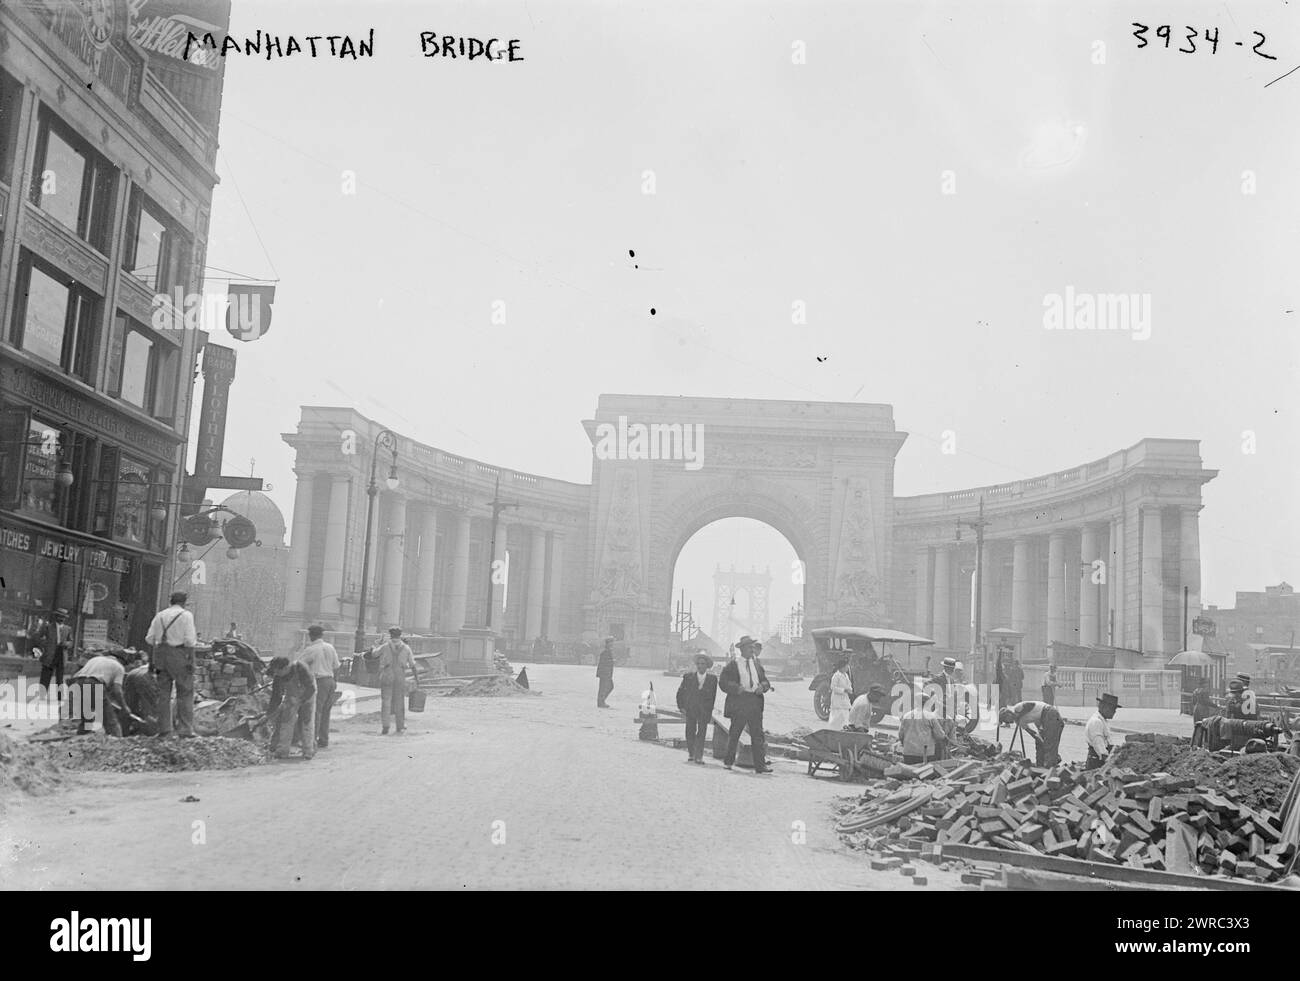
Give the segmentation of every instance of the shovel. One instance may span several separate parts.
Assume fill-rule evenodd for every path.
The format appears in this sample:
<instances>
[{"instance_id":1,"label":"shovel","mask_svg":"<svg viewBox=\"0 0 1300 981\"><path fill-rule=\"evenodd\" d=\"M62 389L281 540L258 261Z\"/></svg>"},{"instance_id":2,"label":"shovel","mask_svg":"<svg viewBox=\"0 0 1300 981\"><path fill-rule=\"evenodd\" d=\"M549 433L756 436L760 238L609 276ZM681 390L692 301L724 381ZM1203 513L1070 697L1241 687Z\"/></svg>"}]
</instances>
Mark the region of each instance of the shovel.
<instances>
[{"instance_id":1,"label":"shovel","mask_svg":"<svg viewBox=\"0 0 1300 981\"><path fill-rule=\"evenodd\" d=\"M268 712L245 720L235 727L220 735L226 738L233 738L253 740L253 728L264 723L270 713Z\"/></svg>"}]
</instances>

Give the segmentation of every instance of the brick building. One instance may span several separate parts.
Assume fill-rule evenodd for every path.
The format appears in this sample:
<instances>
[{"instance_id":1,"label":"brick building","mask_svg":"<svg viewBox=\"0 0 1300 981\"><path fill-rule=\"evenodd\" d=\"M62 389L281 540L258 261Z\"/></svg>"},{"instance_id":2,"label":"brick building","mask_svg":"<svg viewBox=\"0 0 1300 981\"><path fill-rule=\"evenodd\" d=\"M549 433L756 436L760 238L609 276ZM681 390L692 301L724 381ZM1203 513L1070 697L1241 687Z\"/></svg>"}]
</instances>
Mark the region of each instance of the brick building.
<instances>
[{"instance_id":1,"label":"brick building","mask_svg":"<svg viewBox=\"0 0 1300 981\"><path fill-rule=\"evenodd\" d=\"M82 641L139 642L172 577L171 561L196 363L204 336L173 323L169 296L201 292L215 165L223 60L198 64L181 60L175 38L199 20L223 31L229 19L229 0L113 0L92 4L47 0L0 5L0 577L0 658L21 666L32 633L55 608L66 607Z\"/></svg>"},{"instance_id":2,"label":"brick building","mask_svg":"<svg viewBox=\"0 0 1300 981\"><path fill-rule=\"evenodd\" d=\"M1285 648L1292 646L1300 635L1300 597L1287 582L1268 587L1262 592L1236 592L1234 607L1228 610L1209 605L1204 614L1216 623L1216 636L1207 640L1207 648L1225 651L1228 655L1229 673L1244 672L1255 675L1264 669L1258 662L1258 654L1266 646Z\"/></svg>"}]
</instances>

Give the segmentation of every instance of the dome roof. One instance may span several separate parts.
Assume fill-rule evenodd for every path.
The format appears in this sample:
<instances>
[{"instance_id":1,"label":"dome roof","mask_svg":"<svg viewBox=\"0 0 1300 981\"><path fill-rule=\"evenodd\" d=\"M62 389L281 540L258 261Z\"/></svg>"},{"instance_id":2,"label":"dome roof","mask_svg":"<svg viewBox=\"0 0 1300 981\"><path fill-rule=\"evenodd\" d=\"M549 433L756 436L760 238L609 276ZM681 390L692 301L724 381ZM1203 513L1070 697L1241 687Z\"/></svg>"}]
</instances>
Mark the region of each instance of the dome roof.
<instances>
[{"instance_id":1,"label":"dome roof","mask_svg":"<svg viewBox=\"0 0 1300 981\"><path fill-rule=\"evenodd\" d=\"M285 545L286 522L280 509L267 494L257 491L239 491L229 496L219 503L252 520L257 529L257 536L264 545Z\"/></svg>"}]
</instances>

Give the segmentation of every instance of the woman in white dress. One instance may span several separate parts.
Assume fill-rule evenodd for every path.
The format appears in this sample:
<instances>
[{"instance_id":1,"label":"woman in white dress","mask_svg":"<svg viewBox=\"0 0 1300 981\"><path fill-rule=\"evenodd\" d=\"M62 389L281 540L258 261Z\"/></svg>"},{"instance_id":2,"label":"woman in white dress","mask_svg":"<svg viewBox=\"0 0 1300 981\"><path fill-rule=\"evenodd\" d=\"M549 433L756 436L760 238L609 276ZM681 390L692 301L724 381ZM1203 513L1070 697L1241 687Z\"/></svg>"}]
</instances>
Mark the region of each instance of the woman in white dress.
<instances>
[{"instance_id":1,"label":"woman in white dress","mask_svg":"<svg viewBox=\"0 0 1300 981\"><path fill-rule=\"evenodd\" d=\"M830 682L830 714L827 728L838 731L847 725L850 710L852 706L852 684L848 671L849 658L841 657L837 663Z\"/></svg>"}]
</instances>

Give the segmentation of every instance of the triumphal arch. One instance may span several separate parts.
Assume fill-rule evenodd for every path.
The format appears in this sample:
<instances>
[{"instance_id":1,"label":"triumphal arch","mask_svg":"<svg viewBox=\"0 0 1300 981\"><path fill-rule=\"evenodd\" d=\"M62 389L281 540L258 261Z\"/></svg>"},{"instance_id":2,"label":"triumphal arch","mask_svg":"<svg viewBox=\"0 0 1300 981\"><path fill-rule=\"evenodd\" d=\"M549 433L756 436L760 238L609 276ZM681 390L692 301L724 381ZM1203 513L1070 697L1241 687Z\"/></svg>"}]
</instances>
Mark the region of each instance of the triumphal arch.
<instances>
[{"instance_id":1,"label":"triumphal arch","mask_svg":"<svg viewBox=\"0 0 1300 981\"><path fill-rule=\"evenodd\" d=\"M673 566L686 542L703 526L726 517L747 517L769 524L788 540L799 560L790 570L772 569L804 585L804 626L887 625L933 637L939 650L965 651L972 644L974 543L969 524L984 513L982 625L1020 632L1031 656L1054 644L1121 647L1156 657L1182 648L1184 621L1200 612L1199 518L1201 486L1216 474L1203 468L1196 440L1152 439L1063 471L1003 484L895 498L894 461L905 440L889 405L602 394L592 417L581 422L591 449L591 483L568 482L463 457L396 434L397 487L377 486L366 597L368 633L393 623L425 637L455 665L461 648L480 651L487 628L513 650L527 652L538 638L570 645L615 635L637 664L664 664L670 646ZM383 426L351 408L304 406L298 430L283 437L294 448L297 479L282 637L316 621L342 633L354 629L361 594L371 454L377 446L387 474L392 448L377 439Z\"/></svg>"}]
</instances>

